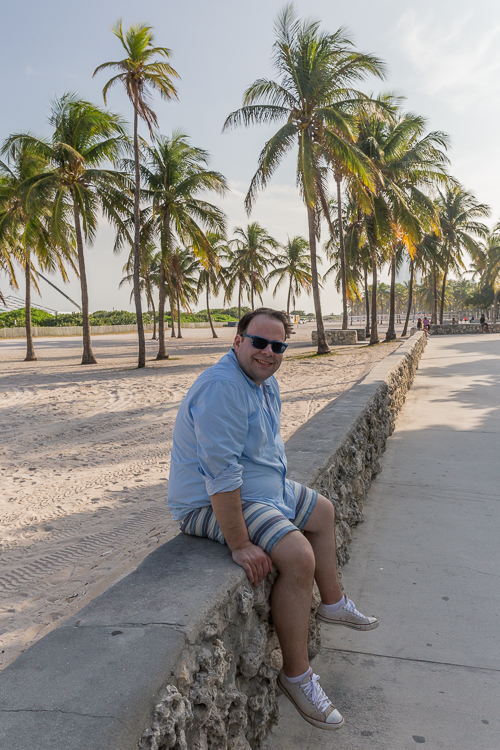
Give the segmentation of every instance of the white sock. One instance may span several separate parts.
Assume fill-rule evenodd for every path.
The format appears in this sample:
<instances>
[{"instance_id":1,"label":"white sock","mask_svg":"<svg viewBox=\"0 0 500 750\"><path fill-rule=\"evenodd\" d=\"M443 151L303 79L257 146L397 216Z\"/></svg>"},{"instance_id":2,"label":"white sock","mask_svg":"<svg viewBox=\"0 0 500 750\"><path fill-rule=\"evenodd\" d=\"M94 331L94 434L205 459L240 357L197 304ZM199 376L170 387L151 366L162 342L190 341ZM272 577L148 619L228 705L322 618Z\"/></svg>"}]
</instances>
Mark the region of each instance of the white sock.
<instances>
[{"instance_id":1,"label":"white sock","mask_svg":"<svg viewBox=\"0 0 500 750\"><path fill-rule=\"evenodd\" d=\"M291 678L286 676L286 673L285 676L286 678L289 682L294 684L299 683L304 681L306 677L310 674L312 670L310 666L307 671L303 674L299 676Z\"/></svg>"},{"instance_id":2,"label":"white sock","mask_svg":"<svg viewBox=\"0 0 500 750\"><path fill-rule=\"evenodd\" d=\"M341 600L336 603L332 604L323 604L323 606L326 610L328 612L333 612L337 610L342 606L347 603L347 598L346 600L345 594L341 599Z\"/></svg>"}]
</instances>

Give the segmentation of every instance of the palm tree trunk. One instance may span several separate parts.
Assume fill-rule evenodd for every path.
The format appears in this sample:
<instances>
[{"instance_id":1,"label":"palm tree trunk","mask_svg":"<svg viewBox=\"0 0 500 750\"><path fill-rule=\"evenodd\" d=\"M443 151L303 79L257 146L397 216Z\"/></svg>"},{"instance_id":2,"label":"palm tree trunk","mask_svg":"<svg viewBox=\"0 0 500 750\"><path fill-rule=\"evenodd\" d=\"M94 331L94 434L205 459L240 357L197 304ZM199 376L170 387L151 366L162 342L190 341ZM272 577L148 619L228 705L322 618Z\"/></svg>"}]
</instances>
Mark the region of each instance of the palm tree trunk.
<instances>
[{"instance_id":1,"label":"palm tree trunk","mask_svg":"<svg viewBox=\"0 0 500 750\"><path fill-rule=\"evenodd\" d=\"M215 331L214 328L210 311L209 304L209 281L207 278L206 294L207 312L212 333L213 338L218 338L218 336Z\"/></svg>"},{"instance_id":2,"label":"palm tree trunk","mask_svg":"<svg viewBox=\"0 0 500 750\"><path fill-rule=\"evenodd\" d=\"M142 306L140 290L140 181L139 158L138 131L138 118L137 107L134 105L134 150L135 172L134 209L134 270L133 274L134 284L134 296L136 312L139 350L138 355L138 368L144 368L146 363L146 350L144 329L142 317Z\"/></svg>"},{"instance_id":3,"label":"palm tree trunk","mask_svg":"<svg viewBox=\"0 0 500 750\"><path fill-rule=\"evenodd\" d=\"M346 269L345 258L345 248L342 215L341 192L341 178L335 177L337 188L337 204L338 214L339 236L341 275L343 313L342 330L347 330L348 326L347 295ZM334 227L332 223L329 208L320 182L318 179L318 189L323 210L324 215L327 221L332 239L334 236Z\"/></svg>"},{"instance_id":4,"label":"palm tree trunk","mask_svg":"<svg viewBox=\"0 0 500 750\"><path fill-rule=\"evenodd\" d=\"M26 259L25 278L26 284L25 307L25 325L26 333L27 353L24 361L35 361L38 359L35 355L32 332L31 313L31 266L29 252L26 252Z\"/></svg>"},{"instance_id":5,"label":"palm tree trunk","mask_svg":"<svg viewBox=\"0 0 500 750\"><path fill-rule=\"evenodd\" d=\"M158 329L159 345L156 360L163 360L168 359L169 356L166 350L165 337L165 305L166 297L165 268L163 255L163 251L160 262L159 294L159 316ZM173 314L172 316L172 324L173 322Z\"/></svg>"},{"instance_id":6,"label":"palm tree trunk","mask_svg":"<svg viewBox=\"0 0 500 750\"><path fill-rule=\"evenodd\" d=\"M405 322L402 334L403 337L407 335L408 326L413 302L413 290L414 268L414 263L412 258L410 261L410 278L409 287L408 304Z\"/></svg>"},{"instance_id":7,"label":"palm tree trunk","mask_svg":"<svg viewBox=\"0 0 500 750\"><path fill-rule=\"evenodd\" d=\"M175 314L175 305L174 298L172 294L169 295L169 300L171 316L171 338L176 336L175 335L175 318L174 320Z\"/></svg>"},{"instance_id":8,"label":"palm tree trunk","mask_svg":"<svg viewBox=\"0 0 500 750\"><path fill-rule=\"evenodd\" d=\"M377 266L376 257L372 259L372 319L370 344L379 344L377 313Z\"/></svg>"},{"instance_id":9,"label":"palm tree trunk","mask_svg":"<svg viewBox=\"0 0 500 750\"><path fill-rule=\"evenodd\" d=\"M91 347L88 296L88 291L85 264L83 242L81 228L79 208L73 197L73 204L75 228L78 256L82 301L83 348L82 365L93 364L97 364Z\"/></svg>"},{"instance_id":10,"label":"palm tree trunk","mask_svg":"<svg viewBox=\"0 0 500 750\"><path fill-rule=\"evenodd\" d=\"M342 212L341 193L341 179L336 175L337 193L337 205L338 215L339 237L341 272L342 298L343 308L343 313L342 330L347 330L348 326L347 293L346 267Z\"/></svg>"},{"instance_id":11,"label":"palm tree trunk","mask_svg":"<svg viewBox=\"0 0 500 750\"><path fill-rule=\"evenodd\" d=\"M176 291L177 307L177 325L178 331L177 338L182 338L181 329L181 312L180 299L178 286Z\"/></svg>"},{"instance_id":12,"label":"palm tree trunk","mask_svg":"<svg viewBox=\"0 0 500 750\"><path fill-rule=\"evenodd\" d=\"M493 319L493 323L497 323L498 313L498 292L497 290L494 294L494 298Z\"/></svg>"},{"instance_id":13,"label":"palm tree trunk","mask_svg":"<svg viewBox=\"0 0 500 750\"><path fill-rule=\"evenodd\" d=\"M153 296L151 293L149 294L150 302L153 312L153 324L154 328L153 333L152 340L156 340L156 314Z\"/></svg>"},{"instance_id":14,"label":"palm tree trunk","mask_svg":"<svg viewBox=\"0 0 500 750\"><path fill-rule=\"evenodd\" d=\"M318 342L317 347L317 354L329 353L330 350L327 344L322 315L321 308L317 267L315 222L314 209L307 205L309 237L312 283L314 304L316 317Z\"/></svg>"},{"instance_id":15,"label":"palm tree trunk","mask_svg":"<svg viewBox=\"0 0 500 750\"><path fill-rule=\"evenodd\" d=\"M365 297L366 319L366 325L365 334L367 338L370 336L370 328L371 330L370 321L370 303L369 299L368 278L368 271L366 267L364 269L364 283Z\"/></svg>"},{"instance_id":16,"label":"palm tree trunk","mask_svg":"<svg viewBox=\"0 0 500 750\"><path fill-rule=\"evenodd\" d=\"M251 306L252 312L254 309L254 283L253 274L251 277Z\"/></svg>"},{"instance_id":17,"label":"palm tree trunk","mask_svg":"<svg viewBox=\"0 0 500 750\"><path fill-rule=\"evenodd\" d=\"M437 323L437 306L438 302L437 279L437 270L434 264L432 276L433 278L433 302L432 323L435 324Z\"/></svg>"},{"instance_id":18,"label":"palm tree trunk","mask_svg":"<svg viewBox=\"0 0 500 750\"><path fill-rule=\"evenodd\" d=\"M395 249L391 262L391 275L390 298L390 307L388 327L385 338L386 341L390 341L396 339L395 324L395 290L396 268L396 252Z\"/></svg>"},{"instance_id":19,"label":"palm tree trunk","mask_svg":"<svg viewBox=\"0 0 500 750\"><path fill-rule=\"evenodd\" d=\"M290 305L292 286L292 276L290 276L289 289L288 288L287 303L287 318L290 322ZM285 336L285 340L290 337L287 333Z\"/></svg>"},{"instance_id":20,"label":"palm tree trunk","mask_svg":"<svg viewBox=\"0 0 500 750\"><path fill-rule=\"evenodd\" d=\"M446 284L448 269L448 262L446 266L443 279L441 295L440 309L440 313L439 320L440 324L443 324L444 308L445 296L446 288Z\"/></svg>"},{"instance_id":21,"label":"palm tree trunk","mask_svg":"<svg viewBox=\"0 0 500 750\"><path fill-rule=\"evenodd\" d=\"M242 319L241 318L241 278L239 281L238 301L238 320Z\"/></svg>"}]
</instances>

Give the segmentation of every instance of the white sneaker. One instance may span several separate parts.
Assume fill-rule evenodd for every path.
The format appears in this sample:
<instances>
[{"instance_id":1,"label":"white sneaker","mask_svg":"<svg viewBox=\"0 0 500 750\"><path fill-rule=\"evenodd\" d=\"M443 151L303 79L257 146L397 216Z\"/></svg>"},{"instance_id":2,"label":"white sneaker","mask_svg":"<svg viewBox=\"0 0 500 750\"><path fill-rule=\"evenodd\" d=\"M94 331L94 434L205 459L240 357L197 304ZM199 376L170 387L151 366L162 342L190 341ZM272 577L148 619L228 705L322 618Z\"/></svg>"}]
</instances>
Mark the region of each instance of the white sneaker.
<instances>
[{"instance_id":1,"label":"white sneaker","mask_svg":"<svg viewBox=\"0 0 500 750\"><path fill-rule=\"evenodd\" d=\"M321 603L318 608L317 614L317 618L323 622L331 624L341 625L362 631L373 630L379 626L379 620L375 617L368 617L359 612L352 601L345 595L344 597L345 603L333 612L327 610L325 606Z\"/></svg>"},{"instance_id":2,"label":"white sneaker","mask_svg":"<svg viewBox=\"0 0 500 750\"><path fill-rule=\"evenodd\" d=\"M339 729L344 723L344 719L340 713L333 705L319 684L319 676L313 673L312 668L309 674L302 683L291 683L286 677L282 668L278 674L277 683L282 692L291 702L304 719L311 724L321 729L329 731Z\"/></svg>"}]
</instances>

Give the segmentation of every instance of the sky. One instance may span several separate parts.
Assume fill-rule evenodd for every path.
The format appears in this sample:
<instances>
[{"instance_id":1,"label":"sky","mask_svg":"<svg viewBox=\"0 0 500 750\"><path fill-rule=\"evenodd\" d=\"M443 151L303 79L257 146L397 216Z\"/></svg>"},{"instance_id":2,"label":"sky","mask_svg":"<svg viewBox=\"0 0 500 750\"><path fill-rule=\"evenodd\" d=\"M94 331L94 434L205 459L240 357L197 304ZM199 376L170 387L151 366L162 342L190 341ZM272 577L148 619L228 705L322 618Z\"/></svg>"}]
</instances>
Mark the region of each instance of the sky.
<instances>
[{"instance_id":1,"label":"sky","mask_svg":"<svg viewBox=\"0 0 500 750\"><path fill-rule=\"evenodd\" d=\"M171 63L180 75L178 101L168 102L153 98L161 133L168 135L177 128L190 137L192 144L210 152L210 167L224 174L232 188L226 198L211 197L227 214L230 237L234 228L258 220L280 243L298 234L307 236L307 216L296 187L294 154L287 158L257 202L249 220L242 204L256 165L259 152L272 131L262 126L221 133L226 116L240 106L244 89L257 78L274 76L271 60L274 19L284 3L280 0L191 0L187 3L170 0L143 0L140 4L126 0L43 0L19 0L2 6L3 35L0 50L1 81L0 142L11 133L30 131L41 136L50 136L48 121L51 100L69 91L100 105L107 74L91 75L101 62L123 58L121 45L110 29L122 17L124 28L139 21L154 27L157 45L172 49ZM360 86L367 94L388 90L406 97L404 108L427 118L429 130L444 130L451 138L451 173L482 202L492 207L491 224L500 218L500 152L490 134L497 130L500 114L500 8L493 0L478 0L473 4L460 0L419 0L418 4L401 0L351 0L350 4L326 0L296 0L295 7L301 16L320 20L322 28L332 32L344 26L359 50L378 55L387 65L386 81L369 80ZM126 254L113 256L113 229L103 221L94 246L86 249L90 309L133 309L129 288L118 289ZM32 301L60 311L75 309L41 280L42 300L35 293ZM108 107L132 122L132 111L126 95L117 86L109 92ZM340 299L331 280L324 285L321 304L325 313L340 312ZM66 286L56 274L50 279L76 301L80 301L79 282L74 275ZM264 294L264 303L286 308L286 290L281 290L273 301L271 290ZM313 311L312 298L302 295L296 308ZM0 275L0 289L6 294L15 294ZM328 238L323 228L322 242Z\"/></svg>"}]
</instances>

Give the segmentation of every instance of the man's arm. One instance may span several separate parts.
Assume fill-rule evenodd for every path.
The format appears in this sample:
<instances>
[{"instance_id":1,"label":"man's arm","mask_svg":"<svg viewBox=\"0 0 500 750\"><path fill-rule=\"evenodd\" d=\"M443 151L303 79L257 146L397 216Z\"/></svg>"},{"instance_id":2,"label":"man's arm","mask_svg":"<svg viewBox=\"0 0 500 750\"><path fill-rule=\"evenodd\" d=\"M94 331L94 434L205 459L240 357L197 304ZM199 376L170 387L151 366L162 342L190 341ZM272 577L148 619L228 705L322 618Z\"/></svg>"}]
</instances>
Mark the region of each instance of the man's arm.
<instances>
[{"instance_id":1,"label":"man's arm","mask_svg":"<svg viewBox=\"0 0 500 750\"><path fill-rule=\"evenodd\" d=\"M272 561L265 551L250 541L247 528L242 510L240 488L231 491L218 493L210 496L213 510L227 544L232 553L233 561L245 569L249 581L256 587L272 569Z\"/></svg>"}]
</instances>

